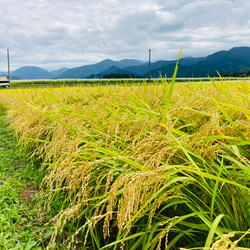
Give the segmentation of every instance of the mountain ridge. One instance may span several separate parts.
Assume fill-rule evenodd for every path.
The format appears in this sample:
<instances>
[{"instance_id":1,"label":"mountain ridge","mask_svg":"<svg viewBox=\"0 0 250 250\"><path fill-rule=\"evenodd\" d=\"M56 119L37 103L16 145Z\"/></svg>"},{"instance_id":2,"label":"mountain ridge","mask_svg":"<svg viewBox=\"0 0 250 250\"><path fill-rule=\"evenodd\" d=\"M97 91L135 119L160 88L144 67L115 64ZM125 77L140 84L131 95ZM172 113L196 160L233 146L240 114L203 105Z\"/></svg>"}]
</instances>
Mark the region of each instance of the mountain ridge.
<instances>
[{"instance_id":1,"label":"mountain ridge","mask_svg":"<svg viewBox=\"0 0 250 250\"><path fill-rule=\"evenodd\" d=\"M17 77L21 79L51 79L54 77L52 73L45 70L39 67L33 66L26 66L19 68L12 72L11 73L11 78L16 77Z\"/></svg>"},{"instance_id":2,"label":"mountain ridge","mask_svg":"<svg viewBox=\"0 0 250 250\"><path fill-rule=\"evenodd\" d=\"M106 59L95 64L85 65L69 69L64 68L50 72L38 67L32 66L28 66L22 67L10 73L12 78L29 79L45 79L60 78L64 79L87 78L100 78L104 75L113 73L122 74L133 74L136 76L141 76L148 77L149 67L148 62L144 62L134 59L125 59L118 61L114 61L110 59ZM250 68L250 47L235 47L229 50L222 50L206 56L204 57L187 57L179 59L179 65L177 77L205 77L208 75L212 77L217 75L217 72L223 73L248 71ZM176 62L176 60L161 60L151 63L151 76L157 78L161 75L163 76L172 77Z\"/></svg>"}]
</instances>

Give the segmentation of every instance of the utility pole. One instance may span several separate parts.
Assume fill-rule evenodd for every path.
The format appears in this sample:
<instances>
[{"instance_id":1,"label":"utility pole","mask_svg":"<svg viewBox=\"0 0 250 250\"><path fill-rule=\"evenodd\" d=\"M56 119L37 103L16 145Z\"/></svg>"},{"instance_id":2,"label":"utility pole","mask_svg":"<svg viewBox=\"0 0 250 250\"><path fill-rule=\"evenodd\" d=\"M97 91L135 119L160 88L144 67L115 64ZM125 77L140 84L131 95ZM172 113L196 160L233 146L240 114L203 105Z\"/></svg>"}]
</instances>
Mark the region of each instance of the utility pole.
<instances>
[{"instance_id":1,"label":"utility pole","mask_svg":"<svg viewBox=\"0 0 250 250\"><path fill-rule=\"evenodd\" d=\"M151 49L149 49L149 83L151 79Z\"/></svg>"},{"instance_id":2,"label":"utility pole","mask_svg":"<svg viewBox=\"0 0 250 250\"><path fill-rule=\"evenodd\" d=\"M10 73L10 68L9 55L9 49L7 49L7 53L8 67L8 74L9 88L10 86L10 78L11 80Z\"/></svg>"}]
</instances>

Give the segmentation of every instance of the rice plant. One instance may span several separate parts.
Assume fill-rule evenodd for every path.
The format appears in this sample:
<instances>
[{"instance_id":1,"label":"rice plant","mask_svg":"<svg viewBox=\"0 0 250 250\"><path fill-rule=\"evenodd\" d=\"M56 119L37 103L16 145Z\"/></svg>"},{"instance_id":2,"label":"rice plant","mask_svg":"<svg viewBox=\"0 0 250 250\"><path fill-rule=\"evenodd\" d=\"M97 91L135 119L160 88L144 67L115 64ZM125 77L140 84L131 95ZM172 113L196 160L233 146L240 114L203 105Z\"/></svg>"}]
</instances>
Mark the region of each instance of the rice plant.
<instances>
[{"instance_id":1,"label":"rice plant","mask_svg":"<svg viewBox=\"0 0 250 250\"><path fill-rule=\"evenodd\" d=\"M46 210L54 214L52 221L56 223L49 247L64 233L63 244L68 248L97 249L176 249L180 248L191 249L232 249L236 247L249 248L250 208L249 186L250 180L250 144L249 140L250 130L249 122L250 114L250 84L245 81L231 82L213 81L209 84L176 84L163 80L162 84L88 87L5 90L0 92L1 101L8 109L8 117L18 137L23 150L28 148L33 150L35 156L43 160L43 168L47 173L41 185L47 205Z\"/></svg>"}]
</instances>

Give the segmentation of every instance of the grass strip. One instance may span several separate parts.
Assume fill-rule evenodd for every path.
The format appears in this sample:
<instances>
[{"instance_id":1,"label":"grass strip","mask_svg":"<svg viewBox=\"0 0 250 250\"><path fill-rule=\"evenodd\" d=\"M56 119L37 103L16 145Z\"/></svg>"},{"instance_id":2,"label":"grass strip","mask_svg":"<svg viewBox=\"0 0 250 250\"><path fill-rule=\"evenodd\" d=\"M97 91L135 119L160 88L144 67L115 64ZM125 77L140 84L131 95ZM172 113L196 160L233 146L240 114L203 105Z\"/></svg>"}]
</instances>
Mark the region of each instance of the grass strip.
<instances>
[{"instance_id":1,"label":"grass strip","mask_svg":"<svg viewBox=\"0 0 250 250\"><path fill-rule=\"evenodd\" d=\"M46 242L50 236L50 230L43 225L43 221L38 216L39 212L38 205L41 199L38 194L38 184L41 180L42 176L39 176L36 164L27 161L27 157L19 150L16 139L5 118L6 113L4 108L0 105L0 249L23 249L27 250L32 249L34 250L45 249Z\"/></svg>"}]
</instances>

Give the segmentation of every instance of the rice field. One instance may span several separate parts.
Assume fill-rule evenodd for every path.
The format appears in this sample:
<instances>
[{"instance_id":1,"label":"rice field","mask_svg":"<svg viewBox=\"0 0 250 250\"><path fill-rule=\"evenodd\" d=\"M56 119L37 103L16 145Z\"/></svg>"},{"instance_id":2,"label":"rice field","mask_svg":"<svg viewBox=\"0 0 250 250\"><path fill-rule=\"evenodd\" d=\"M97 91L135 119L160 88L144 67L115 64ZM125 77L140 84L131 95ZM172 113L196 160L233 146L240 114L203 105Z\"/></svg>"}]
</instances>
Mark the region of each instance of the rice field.
<instances>
[{"instance_id":1,"label":"rice field","mask_svg":"<svg viewBox=\"0 0 250 250\"><path fill-rule=\"evenodd\" d=\"M102 78L100 79L48 79L26 80L12 80L11 83L11 88L23 88L46 87L50 87L73 86L89 86L102 85L106 86L111 85L115 85L142 84L149 80L148 79L142 78L135 78L137 79L129 78L119 79L121 78L114 79L110 79ZM206 82L210 82L210 80L207 76L203 78L177 78L176 77L175 82L180 83L188 83L192 82L195 83ZM232 81L238 81L238 78L232 78L222 77L221 79L224 81L228 81L229 79ZM151 81L159 83L163 80L160 78L156 78L158 79L151 79ZM220 80L220 77L215 77L212 79L216 80ZM163 81L167 81L167 77L163 79L165 80Z\"/></svg>"},{"instance_id":2,"label":"rice field","mask_svg":"<svg viewBox=\"0 0 250 250\"><path fill-rule=\"evenodd\" d=\"M41 171L45 171L46 175L41 184L41 191L45 201L43 209L54 216L52 221L55 225L48 249L52 248L54 241L59 238L66 249L194 249L250 249L250 81L225 82L212 80L208 83L188 84L175 83L174 78L171 82L164 81L154 84L97 86L93 87L14 89L0 91L0 102L8 108L8 119L15 131L23 150L31 152L42 161Z\"/></svg>"}]
</instances>

